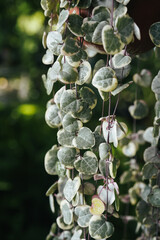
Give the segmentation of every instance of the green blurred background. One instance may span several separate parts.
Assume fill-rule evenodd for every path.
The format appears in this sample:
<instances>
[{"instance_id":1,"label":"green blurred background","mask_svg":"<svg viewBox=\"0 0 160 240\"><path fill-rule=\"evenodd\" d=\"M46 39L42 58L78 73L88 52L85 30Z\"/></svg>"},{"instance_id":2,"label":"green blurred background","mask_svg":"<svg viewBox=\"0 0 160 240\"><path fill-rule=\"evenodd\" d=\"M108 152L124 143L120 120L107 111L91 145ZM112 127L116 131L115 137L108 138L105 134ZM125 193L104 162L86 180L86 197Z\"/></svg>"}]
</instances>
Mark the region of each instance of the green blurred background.
<instances>
[{"instance_id":1,"label":"green blurred background","mask_svg":"<svg viewBox=\"0 0 160 240\"><path fill-rule=\"evenodd\" d=\"M45 124L44 117L46 103L50 98L46 93L40 76L47 71L47 67L42 64L41 60L45 50L42 48L41 39L46 23L43 13L41 9L39 0L7 0L1 2L0 15L0 117L1 132L0 153L0 239L5 240L43 240L47 234L51 225L55 218L49 208L48 199L45 195L46 189L54 182L54 178L45 173L43 160L45 154L56 142L56 130L51 129ZM117 115L128 120L128 124L131 130L133 122L127 111L128 106L133 102L135 94L135 86L131 86L130 91L125 93L121 99ZM152 125L153 117L154 96L148 88L138 94L143 95L150 108L150 113L148 118L139 122L139 128ZM134 65L131 75L135 69L140 69L142 65L150 69L154 76L160 66L159 61L155 61L155 57L149 53L150 61L134 61ZM101 107L99 104L94 112L95 117L92 121L92 130L96 125L101 112ZM120 229L114 235L111 239L117 239L117 237L122 236L122 230L123 226L121 221L115 221L116 227ZM134 231L136 226L135 223L130 223L128 230L130 236L128 240L135 239ZM143 163L141 150L140 165L144 164ZM122 163L119 174L124 171ZM134 208L130 210L134 215ZM122 212L126 211L122 206ZM113 105L116 103L113 99Z\"/></svg>"},{"instance_id":2,"label":"green blurred background","mask_svg":"<svg viewBox=\"0 0 160 240\"><path fill-rule=\"evenodd\" d=\"M49 98L45 92L41 78L42 73L46 72L47 68L42 64L41 60L44 53L41 43L41 38L45 20L40 5L40 1L34 0L22 1L24 0L7 0L1 2L0 15L0 117L1 132L0 153L0 239L5 240L17 240L21 239L28 240L37 239L41 240L45 238L53 221L54 217L49 208L48 199L45 195L47 188L54 182L53 177L49 176L45 173L43 161L45 153L53 144L56 140L56 131L52 130L46 125L44 120L45 106Z\"/></svg>"}]
</instances>

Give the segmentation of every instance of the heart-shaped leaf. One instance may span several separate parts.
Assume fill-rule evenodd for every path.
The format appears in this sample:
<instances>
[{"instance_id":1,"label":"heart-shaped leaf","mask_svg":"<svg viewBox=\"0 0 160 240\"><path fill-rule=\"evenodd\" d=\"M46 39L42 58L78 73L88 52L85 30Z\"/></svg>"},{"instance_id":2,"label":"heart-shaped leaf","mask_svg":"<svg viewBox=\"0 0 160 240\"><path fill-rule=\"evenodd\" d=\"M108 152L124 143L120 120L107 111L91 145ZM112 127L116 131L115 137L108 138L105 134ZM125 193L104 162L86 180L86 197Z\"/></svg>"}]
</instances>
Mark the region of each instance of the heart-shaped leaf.
<instances>
[{"instance_id":1,"label":"heart-shaped leaf","mask_svg":"<svg viewBox=\"0 0 160 240\"><path fill-rule=\"evenodd\" d=\"M92 205L90 209L91 214L96 215L100 215L105 211L105 207L104 203L98 198L96 197L92 199Z\"/></svg>"},{"instance_id":2,"label":"heart-shaped leaf","mask_svg":"<svg viewBox=\"0 0 160 240\"><path fill-rule=\"evenodd\" d=\"M72 198L73 199L77 192L80 186L81 182L79 177L75 177L73 180L69 179L68 180L66 183L66 184L63 191L64 195L64 197L68 200L66 201L71 202Z\"/></svg>"},{"instance_id":3,"label":"heart-shaped leaf","mask_svg":"<svg viewBox=\"0 0 160 240\"><path fill-rule=\"evenodd\" d=\"M58 107L54 104L52 105L50 105L47 109L45 115L45 120L48 125L53 128L59 128L57 127L61 126L61 120L59 116L59 111Z\"/></svg>"},{"instance_id":4,"label":"heart-shaped leaf","mask_svg":"<svg viewBox=\"0 0 160 240\"><path fill-rule=\"evenodd\" d=\"M69 38L66 38L66 39L63 46L61 50L61 54L65 56L71 56L76 53L78 53L79 49L79 47L77 41L75 39L71 38L67 37Z\"/></svg>"},{"instance_id":5,"label":"heart-shaped leaf","mask_svg":"<svg viewBox=\"0 0 160 240\"><path fill-rule=\"evenodd\" d=\"M143 87L149 87L151 83L152 79L152 75L151 72L145 69L143 69L140 74L137 73L133 75L133 81L137 84Z\"/></svg>"},{"instance_id":6,"label":"heart-shaped leaf","mask_svg":"<svg viewBox=\"0 0 160 240\"><path fill-rule=\"evenodd\" d=\"M76 36L81 37L83 36L83 31L82 33L81 27L83 23L83 18L80 16L76 14L70 14L67 25L70 31Z\"/></svg>"},{"instance_id":7,"label":"heart-shaped leaf","mask_svg":"<svg viewBox=\"0 0 160 240\"><path fill-rule=\"evenodd\" d=\"M135 102L134 100L134 105L133 105L129 107L129 111L131 115L134 119L142 119L147 116L149 109L148 111L148 107L146 103L142 100L136 100Z\"/></svg>"},{"instance_id":8,"label":"heart-shaped leaf","mask_svg":"<svg viewBox=\"0 0 160 240\"><path fill-rule=\"evenodd\" d=\"M80 156L74 163L74 165L77 171L78 171L83 174L92 175L96 173L98 169L98 161L96 156L93 152L89 151L88 151L84 153L83 157Z\"/></svg>"},{"instance_id":9,"label":"heart-shaped leaf","mask_svg":"<svg viewBox=\"0 0 160 240\"><path fill-rule=\"evenodd\" d=\"M132 18L127 15L122 15L124 16L119 16L116 20L116 27L118 31L118 32L120 35L121 40L124 44L128 44L132 41L133 37L133 33L134 27L133 23L134 23Z\"/></svg>"},{"instance_id":10,"label":"heart-shaped leaf","mask_svg":"<svg viewBox=\"0 0 160 240\"><path fill-rule=\"evenodd\" d=\"M46 44L49 50L53 52L53 54L59 56L60 54L60 53L62 46L63 43L62 36L58 31L52 31L48 33L46 41Z\"/></svg>"},{"instance_id":11,"label":"heart-shaped leaf","mask_svg":"<svg viewBox=\"0 0 160 240\"><path fill-rule=\"evenodd\" d=\"M115 195L114 190L115 188L113 184L111 183L108 184L108 190L107 187L103 187L105 186L100 185L97 190L97 193L100 199L106 204L108 203L108 205L111 205L115 200Z\"/></svg>"},{"instance_id":12,"label":"heart-shaped leaf","mask_svg":"<svg viewBox=\"0 0 160 240\"><path fill-rule=\"evenodd\" d=\"M62 200L60 205L61 213L62 211L63 220L65 224L70 225L73 221L73 210L71 209L71 205L69 204L67 200Z\"/></svg>"},{"instance_id":13,"label":"heart-shaped leaf","mask_svg":"<svg viewBox=\"0 0 160 240\"><path fill-rule=\"evenodd\" d=\"M76 68L74 68L66 62L67 63L62 64L62 66L61 70L59 74L59 80L63 83L67 84L74 83L77 81L78 77L78 72Z\"/></svg>"},{"instance_id":14,"label":"heart-shaped leaf","mask_svg":"<svg viewBox=\"0 0 160 240\"><path fill-rule=\"evenodd\" d=\"M90 18L94 21L96 21L100 22L105 21L110 19L110 12L108 8L103 6L98 6L94 8L92 12L92 17Z\"/></svg>"},{"instance_id":15,"label":"heart-shaped leaf","mask_svg":"<svg viewBox=\"0 0 160 240\"><path fill-rule=\"evenodd\" d=\"M69 132L74 133L80 130L80 127L81 129L83 125L81 121L79 121L72 117L73 116L69 113L67 114L63 117L62 123L64 130L68 131Z\"/></svg>"},{"instance_id":16,"label":"heart-shaped leaf","mask_svg":"<svg viewBox=\"0 0 160 240\"><path fill-rule=\"evenodd\" d=\"M86 205L80 205L82 206L77 206L75 209L75 213L77 216L78 217L77 222L80 227L85 228L89 226L89 221L92 216L92 215L89 210L90 208L90 206Z\"/></svg>"},{"instance_id":17,"label":"heart-shaped leaf","mask_svg":"<svg viewBox=\"0 0 160 240\"><path fill-rule=\"evenodd\" d=\"M71 89L64 91L61 97L60 102L60 107L64 112L73 114L81 111L82 109L82 105L79 99L77 99L76 92L75 90L69 90Z\"/></svg>"},{"instance_id":18,"label":"heart-shaped leaf","mask_svg":"<svg viewBox=\"0 0 160 240\"><path fill-rule=\"evenodd\" d=\"M95 144L95 140L93 132L88 128L86 127L82 127L79 131L77 137L74 138L72 143L76 148L83 149L87 149L92 148Z\"/></svg>"},{"instance_id":19,"label":"heart-shaped leaf","mask_svg":"<svg viewBox=\"0 0 160 240\"><path fill-rule=\"evenodd\" d=\"M93 90L87 87L82 87L79 92L80 94L80 96L83 100L84 101L90 105L88 106L92 109L95 108L95 107L97 103L97 99L96 95L93 91Z\"/></svg>"},{"instance_id":20,"label":"heart-shaped leaf","mask_svg":"<svg viewBox=\"0 0 160 240\"><path fill-rule=\"evenodd\" d=\"M109 67L103 67L97 71L93 78L92 83L96 88L99 88L97 89L105 92L109 92L112 91L117 87L118 83L114 70L113 70Z\"/></svg>"},{"instance_id":21,"label":"heart-shaped leaf","mask_svg":"<svg viewBox=\"0 0 160 240\"><path fill-rule=\"evenodd\" d=\"M60 148L57 154L57 156L60 162L68 168L73 168L75 159L76 159L76 156L78 152L79 151L74 148L64 147L63 147L61 148Z\"/></svg>"},{"instance_id":22,"label":"heart-shaped leaf","mask_svg":"<svg viewBox=\"0 0 160 240\"><path fill-rule=\"evenodd\" d=\"M97 240L109 238L111 235L112 237L113 231L114 233L114 228L113 224L107 221L106 220L104 216L102 215L103 216L98 216L94 215L90 220L89 225L89 232L92 238L96 239Z\"/></svg>"},{"instance_id":23,"label":"heart-shaped leaf","mask_svg":"<svg viewBox=\"0 0 160 240\"><path fill-rule=\"evenodd\" d=\"M58 143L66 147L73 147L73 146L72 142L75 137L75 133L69 132L65 130L62 129L57 132L57 137Z\"/></svg>"},{"instance_id":24,"label":"heart-shaped leaf","mask_svg":"<svg viewBox=\"0 0 160 240\"><path fill-rule=\"evenodd\" d=\"M114 68L118 68L116 69L122 68L128 65L128 63L129 65L131 61L131 57L127 56L125 56L121 53L118 53L117 55L116 53L112 59L112 63Z\"/></svg>"},{"instance_id":25,"label":"heart-shaped leaf","mask_svg":"<svg viewBox=\"0 0 160 240\"><path fill-rule=\"evenodd\" d=\"M104 49L105 50L107 54L111 54L113 55L120 52L124 47L125 45L121 40L119 35L115 34L113 28L109 25L107 25L103 28L102 33L102 41Z\"/></svg>"}]
</instances>

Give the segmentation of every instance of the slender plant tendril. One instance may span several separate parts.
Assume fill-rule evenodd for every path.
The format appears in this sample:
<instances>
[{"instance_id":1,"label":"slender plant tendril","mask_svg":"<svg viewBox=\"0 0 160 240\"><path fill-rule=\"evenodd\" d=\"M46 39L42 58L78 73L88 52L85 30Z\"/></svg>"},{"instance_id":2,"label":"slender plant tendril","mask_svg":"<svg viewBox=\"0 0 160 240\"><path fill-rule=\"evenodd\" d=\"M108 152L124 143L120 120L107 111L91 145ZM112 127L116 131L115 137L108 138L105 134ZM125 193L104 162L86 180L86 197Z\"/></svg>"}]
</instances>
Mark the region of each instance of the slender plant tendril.
<instances>
[{"instance_id":1,"label":"slender plant tendril","mask_svg":"<svg viewBox=\"0 0 160 240\"><path fill-rule=\"evenodd\" d=\"M106 221L108 217L108 185L109 181L108 183L109 167L109 155L108 158L106 161L106 179L107 187L106 202ZM107 144L109 145L110 129L110 122L111 106L111 92L109 92L109 98L108 113L108 119L109 117L108 124L108 135ZM114 5L114 1L112 0L111 16L111 21L110 23L113 28L113 19ZM112 68L112 55L110 55L110 64ZM108 59L109 59L107 55L107 65L108 63Z\"/></svg>"}]
</instances>

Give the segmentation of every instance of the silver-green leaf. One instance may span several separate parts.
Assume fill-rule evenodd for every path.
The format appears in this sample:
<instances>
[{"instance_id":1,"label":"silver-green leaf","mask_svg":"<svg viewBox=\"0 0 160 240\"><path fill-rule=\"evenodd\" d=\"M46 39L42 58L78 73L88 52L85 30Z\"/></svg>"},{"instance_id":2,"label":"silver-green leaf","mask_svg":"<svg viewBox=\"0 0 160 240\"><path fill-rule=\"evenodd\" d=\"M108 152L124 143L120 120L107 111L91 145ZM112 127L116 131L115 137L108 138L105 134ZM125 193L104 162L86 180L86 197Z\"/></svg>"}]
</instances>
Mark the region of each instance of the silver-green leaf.
<instances>
[{"instance_id":1,"label":"silver-green leaf","mask_svg":"<svg viewBox=\"0 0 160 240\"><path fill-rule=\"evenodd\" d=\"M95 140L93 132L88 128L86 127L82 127L79 131L77 136L73 139L72 143L76 148L83 149L88 149L92 148L95 144Z\"/></svg>"},{"instance_id":2,"label":"silver-green leaf","mask_svg":"<svg viewBox=\"0 0 160 240\"><path fill-rule=\"evenodd\" d=\"M68 202L72 202L71 201L74 197L76 194L80 186L81 182L79 177L75 177L72 181L72 179L68 179L68 181L67 181L63 191L64 195L64 196L67 200Z\"/></svg>"},{"instance_id":3,"label":"silver-green leaf","mask_svg":"<svg viewBox=\"0 0 160 240\"><path fill-rule=\"evenodd\" d=\"M89 151L85 152L82 158L80 155L74 163L74 165L77 171L85 175L85 174L90 175L96 174L96 173L98 169L98 160L96 156L93 152Z\"/></svg>"},{"instance_id":4,"label":"silver-green leaf","mask_svg":"<svg viewBox=\"0 0 160 240\"><path fill-rule=\"evenodd\" d=\"M117 87L118 83L117 78L116 78L114 70L113 70L109 67L103 67L97 71L93 78L92 83L95 87L102 91L107 92L112 91Z\"/></svg>"},{"instance_id":5,"label":"silver-green leaf","mask_svg":"<svg viewBox=\"0 0 160 240\"><path fill-rule=\"evenodd\" d=\"M83 205L81 206L77 206L75 209L75 213L77 216L78 217L77 222L80 227L85 228L89 226L89 220L91 219L92 215L89 210L90 208L91 207L87 205Z\"/></svg>"},{"instance_id":6,"label":"silver-green leaf","mask_svg":"<svg viewBox=\"0 0 160 240\"><path fill-rule=\"evenodd\" d=\"M96 239L97 240L105 239L111 237L114 231L114 227L112 223L107 221L106 220L104 216L103 215L99 216L94 215L90 220L89 225L89 232L92 238Z\"/></svg>"}]
</instances>

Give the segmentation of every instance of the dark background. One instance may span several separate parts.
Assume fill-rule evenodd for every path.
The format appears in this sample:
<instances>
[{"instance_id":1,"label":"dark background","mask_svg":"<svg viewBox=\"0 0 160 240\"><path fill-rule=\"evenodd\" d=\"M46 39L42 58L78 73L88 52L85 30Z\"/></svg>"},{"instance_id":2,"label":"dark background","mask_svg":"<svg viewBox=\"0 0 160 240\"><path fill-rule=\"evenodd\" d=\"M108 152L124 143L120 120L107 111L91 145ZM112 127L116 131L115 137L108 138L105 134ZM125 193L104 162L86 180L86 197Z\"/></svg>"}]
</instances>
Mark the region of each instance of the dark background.
<instances>
[{"instance_id":1,"label":"dark background","mask_svg":"<svg viewBox=\"0 0 160 240\"><path fill-rule=\"evenodd\" d=\"M0 132L1 136L0 147L0 238L3 240L43 240L47 234L52 223L55 219L49 208L48 199L45 195L46 190L55 181L55 177L47 175L44 169L44 155L56 142L56 130L50 129L46 124L44 118L46 102L51 98L46 93L40 76L47 71L47 67L42 64L41 60L45 51L42 46L41 41L41 37L46 24L40 5L39 0L7 0L1 2L0 15ZM131 131L132 130L133 122L127 110L128 106L133 102L135 94L135 85L133 85L122 95L117 114L122 121L124 117ZM160 66L159 62L151 52L147 57L148 61L136 60L133 61L133 68L128 80L132 80L132 75L134 71L138 71L142 67L149 68L152 72L154 77ZM138 94L148 102L150 109L149 115L145 120L139 122L138 129L152 125L154 110L154 96L149 89L142 89ZM122 239L123 233L123 226L121 220L113 220L115 223L116 232L111 239ZM91 126L92 131L97 124L99 116L101 115L101 106L97 104ZM135 239L134 235L136 224L131 222L128 228L128 240ZM141 166L143 165L142 153L144 149L141 149L138 161ZM123 163L126 159L124 157L119 172L119 177L123 170ZM130 207L130 214L134 215L135 211L133 207ZM124 215L125 209L123 205L120 213ZM112 111L115 104L115 99L112 102ZM127 185L121 190L125 192Z\"/></svg>"}]
</instances>

